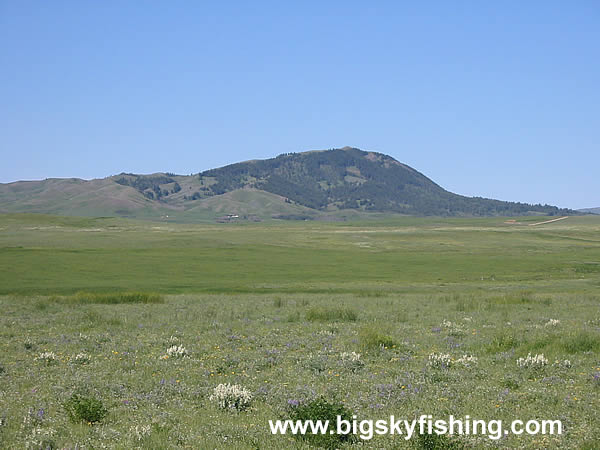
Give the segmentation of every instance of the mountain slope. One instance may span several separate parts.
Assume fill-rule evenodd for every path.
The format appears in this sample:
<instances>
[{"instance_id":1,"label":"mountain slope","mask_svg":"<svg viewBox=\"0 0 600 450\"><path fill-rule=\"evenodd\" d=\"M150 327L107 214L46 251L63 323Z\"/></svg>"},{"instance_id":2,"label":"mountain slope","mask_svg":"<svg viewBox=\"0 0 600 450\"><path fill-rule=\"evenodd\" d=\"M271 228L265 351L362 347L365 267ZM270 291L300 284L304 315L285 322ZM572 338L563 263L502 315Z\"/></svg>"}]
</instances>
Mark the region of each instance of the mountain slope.
<instances>
[{"instance_id":1,"label":"mountain slope","mask_svg":"<svg viewBox=\"0 0 600 450\"><path fill-rule=\"evenodd\" d=\"M199 176L207 185L204 192L215 195L246 187L252 187L286 197L293 202L316 210L329 211L340 209L349 209L369 211L384 211L418 215L480 215L557 214L569 213L556 207L508 202L479 198L469 198L448 192L416 170L380 153L367 152L354 148L346 148L281 155L273 159L243 162L203 172Z\"/></svg>"},{"instance_id":2,"label":"mountain slope","mask_svg":"<svg viewBox=\"0 0 600 450\"><path fill-rule=\"evenodd\" d=\"M152 208L156 206L135 190L126 189L109 179L105 179L86 181L78 179L48 179L41 181L26 181L0 185L0 211L7 212L33 212L66 215L115 215L118 211L122 214L128 211L135 211L145 208Z\"/></svg>"},{"instance_id":3,"label":"mountain slope","mask_svg":"<svg viewBox=\"0 0 600 450\"><path fill-rule=\"evenodd\" d=\"M597 208L589 208L579 209L578 211L585 213L598 214L600 214L600 207L595 207Z\"/></svg>"},{"instance_id":4,"label":"mountain slope","mask_svg":"<svg viewBox=\"0 0 600 450\"><path fill-rule=\"evenodd\" d=\"M167 216L184 220L208 220L227 214L267 218L275 216L285 218L315 218L342 215L353 216L375 212L409 214L416 215L471 216L546 214L572 214L576 212L545 205L535 205L461 196L447 191L419 172L387 155L346 147L342 149L285 154L269 159L242 162L188 176L160 173L148 175L122 174L99 180L58 179L0 184L0 212L38 212L69 215L95 216L106 215L152 218Z\"/></svg>"}]
</instances>

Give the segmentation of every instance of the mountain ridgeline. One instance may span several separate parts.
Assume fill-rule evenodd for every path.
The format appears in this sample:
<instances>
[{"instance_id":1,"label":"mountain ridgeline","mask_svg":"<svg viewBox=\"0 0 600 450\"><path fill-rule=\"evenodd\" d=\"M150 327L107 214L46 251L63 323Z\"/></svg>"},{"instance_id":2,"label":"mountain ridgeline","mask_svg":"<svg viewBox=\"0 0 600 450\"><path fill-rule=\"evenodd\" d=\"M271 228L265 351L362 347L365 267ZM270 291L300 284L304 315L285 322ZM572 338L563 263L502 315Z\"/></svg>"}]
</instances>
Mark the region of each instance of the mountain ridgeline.
<instances>
[{"instance_id":1,"label":"mountain ridgeline","mask_svg":"<svg viewBox=\"0 0 600 450\"><path fill-rule=\"evenodd\" d=\"M232 217L259 220L270 218L291 219L317 219L336 220L366 217L374 213L389 213L413 215L464 216L569 215L577 212L546 205L534 205L458 195L447 191L419 172L387 155L347 147L340 149L283 154L271 159L242 162L188 176L165 173L142 175L123 173L111 177L86 181L79 179L51 179L0 184L0 212L22 213L27 212L85 216L115 216L152 219L163 218L193 222Z\"/></svg>"},{"instance_id":2,"label":"mountain ridgeline","mask_svg":"<svg viewBox=\"0 0 600 450\"><path fill-rule=\"evenodd\" d=\"M347 147L340 149L284 154L272 159L251 161L238 163L200 173L199 178L215 181L206 190L215 196L241 188L255 188L284 197L289 201L313 209L322 211L342 209L400 213L413 215L474 216L545 214L552 215L574 213L572 211L550 206L501 201L477 197L471 198L448 192L419 172L387 155Z\"/></svg>"}]
</instances>

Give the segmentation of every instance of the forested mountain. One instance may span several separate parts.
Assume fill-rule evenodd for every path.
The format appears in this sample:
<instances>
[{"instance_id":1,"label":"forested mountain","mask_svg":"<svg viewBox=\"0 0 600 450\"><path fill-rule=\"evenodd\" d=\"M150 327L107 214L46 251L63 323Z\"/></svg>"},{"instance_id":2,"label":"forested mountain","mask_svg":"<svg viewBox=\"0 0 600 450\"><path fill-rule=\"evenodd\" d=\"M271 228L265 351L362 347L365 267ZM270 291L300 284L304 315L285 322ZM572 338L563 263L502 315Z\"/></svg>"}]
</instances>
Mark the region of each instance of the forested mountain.
<instances>
[{"instance_id":1,"label":"forested mountain","mask_svg":"<svg viewBox=\"0 0 600 450\"><path fill-rule=\"evenodd\" d=\"M374 212L419 215L464 216L565 215L577 212L548 205L534 205L458 195L447 191L419 172L387 155L346 147L340 149L283 154L271 159L241 162L187 176L164 173L141 175L126 173L99 180L57 179L0 184L0 212L37 212L72 215L112 215L128 217L173 217L191 221L216 218L225 214L257 218L271 218L307 219L327 217L355 217Z\"/></svg>"},{"instance_id":2,"label":"forested mountain","mask_svg":"<svg viewBox=\"0 0 600 450\"><path fill-rule=\"evenodd\" d=\"M417 215L471 215L478 216L501 215L521 215L534 213L551 214L566 214L574 212L547 205L533 205L480 198L470 198L448 192L419 172L387 155L346 147L342 149L285 154L271 159L244 162L206 171L199 175L200 180L207 180L208 185L204 191L210 195L217 195L237 189L251 187L286 197L290 201L316 210L353 209L369 211L387 211Z\"/></svg>"}]
</instances>

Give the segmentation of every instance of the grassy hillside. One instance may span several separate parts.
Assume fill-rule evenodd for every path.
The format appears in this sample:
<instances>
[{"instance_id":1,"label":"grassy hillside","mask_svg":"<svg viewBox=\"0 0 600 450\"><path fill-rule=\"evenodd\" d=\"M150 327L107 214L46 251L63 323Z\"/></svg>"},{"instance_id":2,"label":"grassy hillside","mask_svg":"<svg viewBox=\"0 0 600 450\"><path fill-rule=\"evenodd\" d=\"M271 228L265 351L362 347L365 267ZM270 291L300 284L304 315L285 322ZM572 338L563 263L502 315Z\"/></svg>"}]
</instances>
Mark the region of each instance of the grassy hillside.
<instances>
[{"instance_id":1,"label":"grassy hillside","mask_svg":"<svg viewBox=\"0 0 600 450\"><path fill-rule=\"evenodd\" d=\"M112 216L151 219L166 219L193 222L212 221L226 214L241 216L238 220L282 218L292 219L347 218L367 217L374 214L460 216L535 215L575 214L575 212L546 205L533 205L478 198L468 198L448 192L420 173L388 156L349 148L286 154L270 159L243 162L189 176L161 173L146 175L122 174L99 180L61 179L0 184L0 212L29 212L84 216Z\"/></svg>"}]
</instances>

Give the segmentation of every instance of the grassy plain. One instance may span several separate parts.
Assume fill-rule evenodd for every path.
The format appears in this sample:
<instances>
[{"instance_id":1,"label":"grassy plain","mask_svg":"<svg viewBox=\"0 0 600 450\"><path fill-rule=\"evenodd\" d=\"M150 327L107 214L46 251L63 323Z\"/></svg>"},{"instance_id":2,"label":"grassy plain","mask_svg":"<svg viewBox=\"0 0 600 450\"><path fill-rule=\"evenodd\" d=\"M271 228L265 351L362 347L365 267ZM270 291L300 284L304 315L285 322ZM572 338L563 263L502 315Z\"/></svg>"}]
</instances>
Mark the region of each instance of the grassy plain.
<instances>
[{"instance_id":1,"label":"grassy plain","mask_svg":"<svg viewBox=\"0 0 600 450\"><path fill-rule=\"evenodd\" d=\"M147 222L108 218L70 218L32 215L0 215L0 447L34 447L44 440L59 448L173 448L305 448L306 442L269 433L267 420L287 417L294 405L321 396L343 403L360 418L385 419L391 414L409 418L425 413L436 417L468 415L483 419L563 419L564 436L508 436L498 441L468 436L451 441L468 447L559 448L595 448L600 440L600 294L600 217L578 217L531 227L542 218L521 218L513 225L500 218L470 219L411 218L343 223L321 222L199 225ZM100 398L109 414L95 425L71 423L63 405L76 390ZM254 395L251 409L237 413L219 409L209 398L218 383L239 383ZM416 445L397 436L378 436L361 444L376 448L410 448ZM544 354L549 364L537 369L518 368L516 360L529 354ZM450 355L451 367L435 367L428 361L430 353ZM186 347L188 357L163 358L171 344ZM360 363L350 363L342 353L360 353ZM458 362L466 354L478 359L468 367ZM126 291L147 291L151 296L121 294ZM55 358L39 358L42 352L53 352Z\"/></svg>"}]
</instances>

